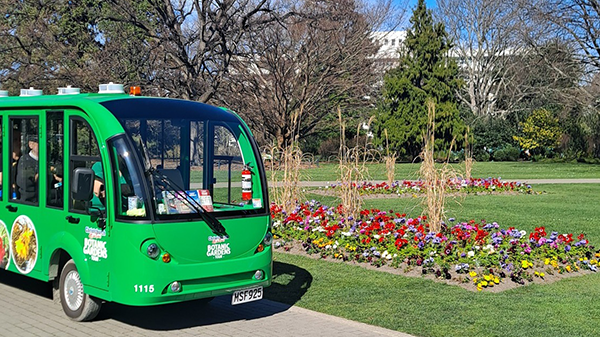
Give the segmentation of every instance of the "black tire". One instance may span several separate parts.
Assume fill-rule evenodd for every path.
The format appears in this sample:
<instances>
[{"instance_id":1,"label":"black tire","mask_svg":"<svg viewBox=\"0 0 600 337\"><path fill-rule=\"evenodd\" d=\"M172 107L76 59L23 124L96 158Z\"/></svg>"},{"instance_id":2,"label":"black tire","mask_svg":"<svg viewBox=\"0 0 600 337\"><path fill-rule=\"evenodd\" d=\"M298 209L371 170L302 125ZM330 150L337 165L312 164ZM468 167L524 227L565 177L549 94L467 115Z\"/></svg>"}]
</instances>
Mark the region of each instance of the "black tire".
<instances>
[{"instance_id":1,"label":"black tire","mask_svg":"<svg viewBox=\"0 0 600 337\"><path fill-rule=\"evenodd\" d=\"M71 258L64 266L60 275L59 287L60 297L60 302L64 312L71 319L75 321L88 321L93 319L96 317L100 310L102 302L98 299L84 293L83 286L81 282L80 276L73 260Z\"/></svg>"}]
</instances>

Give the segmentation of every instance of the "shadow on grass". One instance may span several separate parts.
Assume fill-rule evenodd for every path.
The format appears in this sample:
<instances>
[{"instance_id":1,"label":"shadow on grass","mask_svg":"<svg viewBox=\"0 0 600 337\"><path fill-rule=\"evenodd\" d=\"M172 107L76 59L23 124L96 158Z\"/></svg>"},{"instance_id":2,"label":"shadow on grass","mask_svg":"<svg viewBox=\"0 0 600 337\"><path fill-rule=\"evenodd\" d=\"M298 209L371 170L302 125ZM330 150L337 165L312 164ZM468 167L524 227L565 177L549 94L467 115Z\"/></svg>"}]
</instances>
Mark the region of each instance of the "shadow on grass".
<instances>
[{"instance_id":1,"label":"shadow on grass","mask_svg":"<svg viewBox=\"0 0 600 337\"><path fill-rule=\"evenodd\" d=\"M311 274L306 270L295 265L274 261L273 266L273 283L265 292L265 298L274 301L291 305L293 305L298 302L311 286L313 278Z\"/></svg>"}]
</instances>

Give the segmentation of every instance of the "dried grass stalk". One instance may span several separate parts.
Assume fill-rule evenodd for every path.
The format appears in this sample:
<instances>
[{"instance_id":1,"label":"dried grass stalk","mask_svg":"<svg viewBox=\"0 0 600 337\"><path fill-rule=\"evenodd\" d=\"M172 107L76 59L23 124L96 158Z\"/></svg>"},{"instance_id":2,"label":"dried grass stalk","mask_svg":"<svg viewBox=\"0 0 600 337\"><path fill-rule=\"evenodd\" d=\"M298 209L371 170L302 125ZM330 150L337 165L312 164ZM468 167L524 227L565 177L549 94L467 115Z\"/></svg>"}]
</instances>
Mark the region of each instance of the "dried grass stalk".
<instances>
[{"instance_id":1,"label":"dried grass stalk","mask_svg":"<svg viewBox=\"0 0 600 337\"><path fill-rule=\"evenodd\" d=\"M470 137L469 132L470 130L468 126L467 129L465 133L465 179L467 180L471 180L472 174L472 169L474 161L472 157L472 138L470 142L469 135Z\"/></svg>"},{"instance_id":2,"label":"dried grass stalk","mask_svg":"<svg viewBox=\"0 0 600 337\"><path fill-rule=\"evenodd\" d=\"M338 106L338 118L340 126L340 145L339 154L340 188L337 189L343 210L346 215L357 215L363 207L364 204L363 199L356 187L358 182L368 180L368 169L366 164L376 160L378 152L369 148L369 138L365 137L364 145L360 144L358 138L362 124L359 123L357 130L357 140L355 146L351 148L346 146L345 131L346 126L342 119L341 110ZM374 118L372 116L366 125L368 130Z\"/></svg>"},{"instance_id":3,"label":"dried grass stalk","mask_svg":"<svg viewBox=\"0 0 600 337\"><path fill-rule=\"evenodd\" d=\"M280 147L274 146L270 148L271 162L271 187L270 194L276 204L281 206L284 211L289 213L294 210L297 204L298 200L305 200L304 192L300 184L301 178L300 169L304 160L303 154L297 142L293 142L292 144L286 147Z\"/></svg>"},{"instance_id":4,"label":"dried grass stalk","mask_svg":"<svg viewBox=\"0 0 600 337\"><path fill-rule=\"evenodd\" d=\"M430 99L427 103L428 111L428 124L426 132L424 136L424 147L421 155L422 161L420 169L421 176L425 183L426 193L426 197L424 201L425 210L428 217L431 231L440 232L442 229L441 225L445 214L445 204L447 195L448 181L451 178L456 176L455 172L451 169L447 160L441 167L436 168L434 157L435 135L435 105Z\"/></svg>"},{"instance_id":5,"label":"dried grass stalk","mask_svg":"<svg viewBox=\"0 0 600 337\"><path fill-rule=\"evenodd\" d=\"M386 169L387 181L388 185L390 186L393 184L395 176L395 164L397 159L397 155L396 152L394 152L390 153L389 146L389 141L388 136L387 129L384 129L384 133L386 138L386 156L384 157Z\"/></svg>"}]
</instances>

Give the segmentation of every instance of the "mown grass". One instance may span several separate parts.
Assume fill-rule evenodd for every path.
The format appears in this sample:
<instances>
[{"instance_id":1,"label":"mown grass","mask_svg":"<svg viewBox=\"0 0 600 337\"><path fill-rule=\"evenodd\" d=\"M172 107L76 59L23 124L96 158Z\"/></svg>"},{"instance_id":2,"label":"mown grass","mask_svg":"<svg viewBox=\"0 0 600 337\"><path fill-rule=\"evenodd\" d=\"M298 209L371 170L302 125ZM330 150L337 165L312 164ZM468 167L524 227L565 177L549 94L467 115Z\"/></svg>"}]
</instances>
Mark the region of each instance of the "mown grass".
<instances>
[{"instance_id":1,"label":"mown grass","mask_svg":"<svg viewBox=\"0 0 600 337\"><path fill-rule=\"evenodd\" d=\"M294 277L310 277L309 285L294 301L297 305L310 309L420 336L600 336L600 328L595 319L600 312L600 303L594 300L600 293L600 275L596 274L570 278L551 284L536 284L498 293L474 292L424 279L404 277L344 264L276 253L274 288L284 289L289 285L304 284ZM545 226L547 230L578 234L584 232L591 243L600 246L600 216L597 207L600 185L592 184L572 185L537 185L533 189L546 192L540 195L500 195L470 196L449 202L447 214L460 220L479 219L498 222L503 228L513 226L528 232L538 226ZM421 213L420 199L416 198L367 200L366 207L407 213L415 217ZM283 292L275 291L271 296L267 288L266 297L280 301L291 300ZM314 196L318 200L331 205L336 203L335 198ZM305 273L294 273L289 271L292 266ZM278 274L278 266L283 272Z\"/></svg>"},{"instance_id":2,"label":"mown grass","mask_svg":"<svg viewBox=\"0 0 600 337\"><path fill-rule=\"evenodd\" d=\"M499 177L506 179L570 179L593 178L600 178L600 165L596 164L574 163L517 162L475 162L473 166L472 176L476 178ZM337 181L339 174L338 165L333 163L326 163L318 166L314 165L306 168L301 171L302 180L319 181ZM405 163L395 165L395 179L400 180L409 179L407 180L417 179L420 164ZM377 164L368 164L370 179L375 180L387 180L385 163ZM464 172L464 164L452 164L452 167L458 172Z\"/></svg>"},{"instance_id":3,"label":"mown grass","mask_svg":"<svg viewBox=\"0 0 600 337\"><path fill-rule=\"evenodd\" d=\"M518 288L500 293L472 292L461 288L419 278L410 278L339 263L335 263L298 256L275 253L275 274L278 266L294 265L304 270L311 278L310 286L305 293L295 304L305 308L420 336L597 336L600 332L596 319L600 311L600 303L594 300L600 293L600 275L596 274L571 278L547 285L532 285ZM289 282L300 283L292 278L277 277L274 281L284 280L283 287ZM281 301L279 296L271 297L268 288L265 297Z\"/></svg>"}]
</instances>

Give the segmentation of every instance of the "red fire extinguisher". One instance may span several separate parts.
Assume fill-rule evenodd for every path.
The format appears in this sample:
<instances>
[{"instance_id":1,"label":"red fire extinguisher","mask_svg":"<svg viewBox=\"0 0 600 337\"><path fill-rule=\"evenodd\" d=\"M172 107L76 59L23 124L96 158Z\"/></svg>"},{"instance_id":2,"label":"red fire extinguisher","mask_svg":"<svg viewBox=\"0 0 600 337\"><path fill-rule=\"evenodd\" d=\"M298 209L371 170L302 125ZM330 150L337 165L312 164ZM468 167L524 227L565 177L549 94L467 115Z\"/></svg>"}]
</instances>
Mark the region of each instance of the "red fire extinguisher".
<instances>
[{"instance_id":1,"label":"red fire extinguisher","mask_svg":"<svg viewBox=\"0 0 600 337\"><path fill-rule=\"evenodd\" d=\"M242 200L245 201L250 201L252 198L252 173L247 165L245 165L242 171Z\"/></svg>"}]
</instances>

